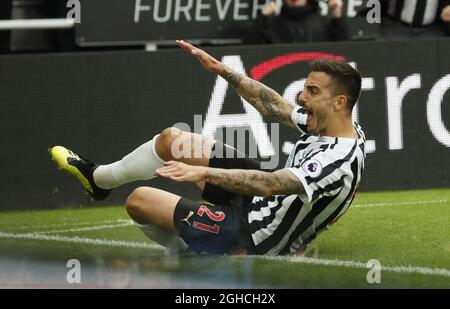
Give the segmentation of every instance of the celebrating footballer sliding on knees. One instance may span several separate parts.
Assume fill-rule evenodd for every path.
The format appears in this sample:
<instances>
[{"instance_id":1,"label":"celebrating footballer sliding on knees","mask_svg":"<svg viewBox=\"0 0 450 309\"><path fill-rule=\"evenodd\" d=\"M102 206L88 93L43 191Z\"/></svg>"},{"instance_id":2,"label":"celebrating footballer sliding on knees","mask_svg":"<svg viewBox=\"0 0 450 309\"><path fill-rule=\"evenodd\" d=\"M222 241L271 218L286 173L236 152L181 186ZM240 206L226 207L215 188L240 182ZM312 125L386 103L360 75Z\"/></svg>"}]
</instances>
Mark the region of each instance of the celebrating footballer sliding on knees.
<instances>
[{"instance_id":1,"label":"celebrating footballer sliding on knees","mask_svg":"<svg viewBox=\"0 0 450 309\"><path fill-rule=\"evenodd\" d=\"M298 131L298 139L284 167L274 171L262 170L259 161L247 157L233 147L211 138L169 127L155 133L154 137L119 160L109 164L98 164L62 146L54 146L49 152L58 167L75 177L94 200L105 200L112 190L128 183L162 177L178 182L193 182L202 189L202 201L195 201L170 192L149 186L136 188L125 201L125 208L138 227L150 238L174 253L282 255L302 251L315 239L318 234L338 220L346 211L352 202L361 179L365 156L365 136L360 126L352 120L352 110L359 97L361 89L361 75L347 63L328 60L316 60L311 63L309 75L295 103L289 102L271 88L236 72L202 50L182 41L177 41L178 46L197 59L206 71L220 75L235 89L237 93L262 114L268 121L280 123ZM177 145L188 146L192 149L200 149L200 155L172 153Z\"/></svg>"}]
</instances>

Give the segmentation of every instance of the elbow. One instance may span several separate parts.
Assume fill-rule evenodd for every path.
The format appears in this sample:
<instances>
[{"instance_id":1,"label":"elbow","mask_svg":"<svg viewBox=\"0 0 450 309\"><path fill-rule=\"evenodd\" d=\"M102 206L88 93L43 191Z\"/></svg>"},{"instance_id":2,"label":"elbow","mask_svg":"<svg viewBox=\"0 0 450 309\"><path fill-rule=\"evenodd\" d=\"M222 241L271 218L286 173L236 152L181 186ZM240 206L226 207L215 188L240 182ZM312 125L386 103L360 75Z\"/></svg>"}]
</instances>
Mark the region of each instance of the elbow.
<instances>
[{"instance_id":1,"label":"elbow","mask_svg":"<svg viewBox=\"0 0 450 309\"><path fill-rule=\"evenodd\" d=\"M270 174L270 178L265 182L264 186L260 188L260 190L259 195L263 197L270 197L270 196L283 194L279 178L275 173L276 172L271 172Z\"/></svg>"},{"instance_id":2,"label":"elbow","mask_svg":"<svg viewBox=\"0 0 450 309\"><path fill-rule=\"evenodd\" d=\"M279 174L279 170L274 172L264 172L264 173L257 185L257 187L254 187L257 194L256 195L264 197L268 197L276 195L281 195L286 194L286 184L282 177L281 178Z\"/></svg>"}]
</instances>

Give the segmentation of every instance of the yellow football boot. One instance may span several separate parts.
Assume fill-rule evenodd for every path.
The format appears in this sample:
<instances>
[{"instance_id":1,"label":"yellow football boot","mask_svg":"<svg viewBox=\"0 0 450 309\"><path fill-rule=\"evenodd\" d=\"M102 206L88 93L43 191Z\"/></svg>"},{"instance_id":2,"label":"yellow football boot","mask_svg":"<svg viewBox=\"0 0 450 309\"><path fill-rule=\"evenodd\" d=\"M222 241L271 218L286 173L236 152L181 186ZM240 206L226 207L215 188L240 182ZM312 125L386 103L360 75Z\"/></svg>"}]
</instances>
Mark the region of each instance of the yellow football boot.
<instances>
[{"instance_id":1,"label":"yellow football boot","mask_svg":"<svg viewBox=\"0 0 450 309\"><path fill-rule=\"evenodd\" d=\"M53 146L49 151L53 161L55 162L59 169L64 171L73 176L79 181L80 181L85 190L91 195L93 199L98 201L103 200L110 194L111 190L107 190L99 188L95 183L93 177L93 173L97 166L92 162L78 155L72 151L61 146Z\"/></svg>"}]
</instances>

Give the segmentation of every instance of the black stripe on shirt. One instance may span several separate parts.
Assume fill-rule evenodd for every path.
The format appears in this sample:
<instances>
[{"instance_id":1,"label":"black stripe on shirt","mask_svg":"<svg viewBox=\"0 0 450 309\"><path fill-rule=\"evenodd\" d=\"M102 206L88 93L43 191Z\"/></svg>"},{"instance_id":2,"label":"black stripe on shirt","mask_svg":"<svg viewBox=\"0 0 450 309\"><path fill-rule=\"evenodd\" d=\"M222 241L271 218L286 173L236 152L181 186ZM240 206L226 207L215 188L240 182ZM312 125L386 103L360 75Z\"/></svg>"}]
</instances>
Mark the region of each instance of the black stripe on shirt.
<instances>
[{"instance_id":1,"label":"black stripe on shirt","mask_svg":"<svg viewBox=\"0 0 450 309\"><path fill-rule=\"evenodd\" d=\"M305 133L301 135L300 138L302 141L306 141L311 135Z\"/></svg>"},{"instance_id":2,"label":"black stripe on shirt","mask_svg":"<svg viewBox=\"0 0 450 309\"><path fill-rule=\"evenodd\" d=\"M272 223L276 215L276 212L283 206L282 201L288 196L281 195L276 198L278 205L270 208L269 202L275 202L275 195L268 198L265 198L261 201L256 202L256 203L251 205L251 211L261 212L262 208L269 208L271 214L262 218L262 220L253 220L249 225L249 229L252 234L259 230L267 227L271 223Z\"/></svg>"},{"instance_id":3,"label":"black stripe on shirt","mask_svg":"<svg viewBox=\"0 0 450 309\"><path fill-rule=\"evenodd\" d=\"M339 168L346 162L350 160L354 153L357 146L357 142L356 140L352 148L348 154L343 158L335 161L333 163L329 164L324 168L323 169L322 173L317 177L313 178L310 176L305 177L305 179L308 185L314 182L318 182L328 176L334 171Z\"/></svg>"},{"instance_id":4,"label":"black stripe on shirt","mask_svg":"<svg viewBox=\"0 0 450 309\"><path fill-rule=\"evenodd\" d=\"M297 122L296 121L297 126L304 132L307 133L307 124L301 124ZM298 115L299 114L307 115L308 113L305 108L300 107L297 111Z\"/></svg>"},{"instance_id":5,"label":"black stripe on shirt","mask_svg":"<svg viewBox=\"0 0 450 309\"><path fill-rule=\"evenodd\" d=\"M353 194L353 198L355 196L353 193L356 188L356 183L358 176L358 160L355 158L354 162L352 162L351 167L352 172L354 176L349 193L346 198L332 214L321 224L317 227L315 233L314 233L305 240L304 243L305 244L309 243L316 238L319 232L321 231L334 221L339 214L345 206L347 201L349 197Z\"/></svg>"},{"instance_id":6,"label":"black stripe on shirt","mask_svg":"<svg viewBox=\"0 0 450 309\"><path fill-rule=\"evenodd\" d=\"M306 133L308 132L307 130L307 126L308 125L304 124L297 123L297 124L301 131Z\"/></svg>"},{"instance_id":7,"label":"black stripe on shirt","mask_svg":"<svg viewBox=\"0 0 450 309\"><path fill-rule=\"evenodd\" d=\"M297 153L305 149L311 144L314 142L305 143L307 142L303 143L299 143L296 147L294 155L294 158L296 154L297 156ZM309 136L308 137L309 139Z\"/></svg>"},{"instance_id":8,"label":"black stripe on shirt","mask_svg":"<svg viewBox=\"0 0 450 309\"><path fill-rule=\"evenodd\" d=\"M417 27L419 27L423 25L423 21L427 4L427 1L425 0L421 0L417 1L415 10L412 22L412 26Z\"/></svg>"},{"instance_id":9,"label":"black stripe on shirt","mask_svg":"<svg viewBox=\"0 0 450 309\"><path fill-rule=\"evenodd\" d=\"M361 138L362 138L364 142L366 142L366 138L364 133L359 125L358 125L355 127L357 132Z\"/></svg>"},{"instance_id":10,"label":"black stripe on shirt","mask_svg":"<svg viewBox=\"0 0 450 309\"><path fill-rule=\"evenodd\" d=\"M329 144L325 144L327 145L321 145L319 150L312 152L305 157L305 158L301 160L300 164L301 166L301 162L304 162L310 159L311 159L318 154L327 150L329 146Z\"/></svg>"},{"instance_id":11,"label":"black stripe on shirt","mask_svg":"<svg viewBox=\"0 0 450 309\"><path fill-rule=\"evenodd\" d=\"M275 207L270 208L270 214L269 216L265 216L260 220L253 220L249 225L249 229L251 234L253 234L259 230L265 228L272 223L275 218L277 212L282 208L283 204L281 203ZM266 206L269 207L271 206Z\"/></svg>"},{"instance_id":12,"label":"black stripe on shirt","mask_svg":"<svg viewBox=\"0 0 450 309\"><path fill-rule=\"evenodd\" d=\"M299 108L298 108L296 112L299 114L302 114L307 115L308 113L306 109L302 107L301 107Z\"/></svg>"},{"instance_id":13,"label":"black stripe on shirt","mask_svg":"<svg viewBox=\"0 0 450 309\"><path fill-rule=\"evenodd\" d=\"M362 142L359 146L363 154L365 153L365 144L363 143Z\"/></svg>"},{"instance_id":14,"label":"black stripe on shirt","mask_svg":"<svg viewBox=\"0 0 450 309\"><path fill-rule=\"evenodd\" d=\"M321 198L317 203L313 205L312 209L299 224L289 237L288 241L281 251L280 250L280 255L284 255L290 252L290 248L293 242L298 239L301 234L310 227L313 223L314 218L320 214L326 207L336 199L339 194L335 195L337 196L325 197Z\"/></svg>"},{"instance_id":15,"label":"black stripe on shirt","mask_svg":"<svg viewBox=\"0 0 450 309\"><path fill-rule=\"evenodd\" d=\"M313 192L312 197L312 201L316 200L321 194L322 196L324 192L330 192L335 190L343 186L344 184L344 178L348 175L342 175L340 179L330 184L329 184L322 188L319 187L318 189Z\"/></svg>"},{"instance_id":16,"label":"black stripe on shirt","mask_svg":"<svg viewBox=\"0 0 450 309\"><path fill-rule=\"evenodd\" d=\"M274 233L257 245L255 246L254 251L257 254L265 254L279 243L285 236L293 224L303 206L303 204L300 199L296 197L289 207L285 215L279 225L274 232Z\"/></svg>"},{"instance_id":17,"label":"black stripe on shirt","mask_svg":"<svg viewBox=\"0 0 450 309\"><path fill-rule=\"evenodd\" d=\"M403 9L404 4L404 0L399 0L395 1L395 3L394 16L392 17L399 18L401 15L401 13Z\"/></svg>"},{"instance_id":18,"label":"black stripe on shirt","mask_svg":"<svg viewBox=\"0 0 450 309\"><path fill-rule=\"evenodd\" d=\"M287 196L288 195L280 195L278 196L274 196L266 197L261 200L259 200L254 203L252 201L251 207L251 211L254 211L259 212L261 208L269 207L268 206L270 201L271 202L275 202L275 198L276 199L278 203L282 203L283 201Z\"/></svg>"}]
</instances>

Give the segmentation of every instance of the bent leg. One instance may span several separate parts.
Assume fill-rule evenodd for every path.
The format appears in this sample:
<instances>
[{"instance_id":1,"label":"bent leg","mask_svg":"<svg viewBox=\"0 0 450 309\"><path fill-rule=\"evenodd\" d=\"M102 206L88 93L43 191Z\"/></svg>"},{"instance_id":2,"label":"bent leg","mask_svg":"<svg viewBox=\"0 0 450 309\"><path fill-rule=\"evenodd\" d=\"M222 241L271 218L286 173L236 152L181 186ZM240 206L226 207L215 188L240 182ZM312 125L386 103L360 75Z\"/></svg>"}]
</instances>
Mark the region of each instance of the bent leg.
<instances>
[{"instance_id":1,"label":"bent leg","mask_svg":"<svg viewBox=\"0 0 450 309\"><path fill-rule=\"evenodd\" d=\"M173 222L173 217L176 206L181 197L172 193L154 188L148 187L139 187L132 192L128 197L125 204L125 208L132 219L138 223L143 225L148 224L153 224L168 231L176 232Z\"/></svg>"},{"instance_id":2,"label":"bent leg","mask_svg":"<svg viewBox=\"0 0 450 309\"><path fill-rule=\"evenodd\" d=\"M206 204L192 201L171 193L150 187L141 187L134 190L126 202L126 211L148 237L169 249L169 252L185 252L189 247L194 253L223 254L229 253L236 254L242 251L245 247L241 233L241 225L243 221L243 209L239 207L233 207Z\"/></svg>"},{"instance_id":3,"label":"bent leg","mask_svg":"<svg viewBox=\"0 0 450 309\"><path fill-rule=\"evenodd\" d=\"M124 184L139 180L148 180L156 177L155 170L163 166L165 161L175 160L194 165L208 166L212 147L215 143L215 140L196 134L182 131L176 128L167 128L157 135L151 140L138 147L120 160L107 165L101 165L94 170L93 177L96 185L103 189L112 189L120 186Z\"/></svg>"},{"instance_id":4,"label":"bent leg","mask_svg":"<svg viewBox=\"0 0 450 309\"><path fill-rule=\"evenodd\" d=\"M167 248L173 252L185 251L187 247L183 240L179 237L173 222L173 218L176 206L181 197L177 195L158 189L147 187L141 187L134 190L127 199L125 206L128 213L133 220L137 223L140 228L148 237Z\"/></svg>"},{"instance_id":5,"label":"bent leg","mask_svg":"<svg viewBox=\"0 0 450 309\"><path fill-rule=\"evenodd\" d=\"M209 161L213 147L216 142L214 139L197 134L188 132L173 127L163 130L161 133L156 144L156 153L165 161L179 161L188 164L198 166L209 166ZM205 183L203 182L198 182L197 185L203 190Z\"/></svg>"}]
</instances>

